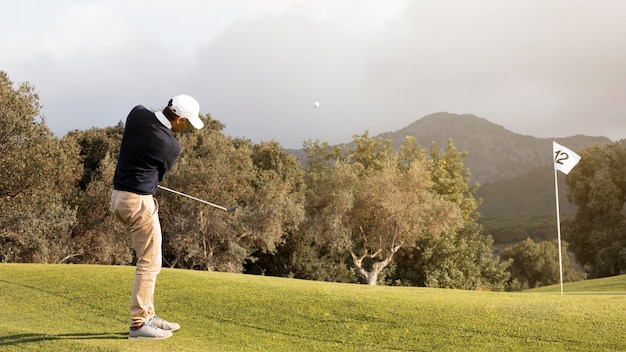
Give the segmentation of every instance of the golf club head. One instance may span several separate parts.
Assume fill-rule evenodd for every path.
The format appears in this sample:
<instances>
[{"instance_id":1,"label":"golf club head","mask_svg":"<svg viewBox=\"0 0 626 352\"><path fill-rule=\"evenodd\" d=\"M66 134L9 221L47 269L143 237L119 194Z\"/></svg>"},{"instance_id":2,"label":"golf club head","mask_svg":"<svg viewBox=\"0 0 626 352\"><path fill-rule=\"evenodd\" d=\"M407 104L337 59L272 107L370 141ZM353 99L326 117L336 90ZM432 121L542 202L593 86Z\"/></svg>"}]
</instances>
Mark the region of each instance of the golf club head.
<instances>
[{"instance_id":1,"label":"golf club head","mask_svg":"<svg viewBox=\"0 0 626 352\"><path fill-rule=\"evenodd\" d=\"M225 210L228 212L231 213L236 211L237 210L237 206L232 206L234 207L231 207Z\"/></svg>"}]
</instances>

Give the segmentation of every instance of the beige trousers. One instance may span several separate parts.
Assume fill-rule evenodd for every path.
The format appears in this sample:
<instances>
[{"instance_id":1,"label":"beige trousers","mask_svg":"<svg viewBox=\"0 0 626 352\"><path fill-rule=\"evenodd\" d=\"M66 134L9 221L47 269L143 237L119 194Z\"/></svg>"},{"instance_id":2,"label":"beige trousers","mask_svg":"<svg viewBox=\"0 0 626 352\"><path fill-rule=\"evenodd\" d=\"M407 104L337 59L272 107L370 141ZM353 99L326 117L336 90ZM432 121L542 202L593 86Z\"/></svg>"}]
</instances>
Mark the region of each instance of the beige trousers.
<instances>
[{"instance_id":1,"label":"beige trousers","mask_svg":"<svg viewBox=\"0 0 626 352\"><path fill-rule=\"evenodd\" d=\"M115 217L124 227L131 237L132 245L137 257L137 261L130 309L132 325L139 324L152 318L155 314L154 303L154 295L156 278L161 269L162 261L162 239L161 228L158 216L158 201L151 195L140 195L129 192L114 190L111 196L111 208Z\"/></svg>"}]
</instances>

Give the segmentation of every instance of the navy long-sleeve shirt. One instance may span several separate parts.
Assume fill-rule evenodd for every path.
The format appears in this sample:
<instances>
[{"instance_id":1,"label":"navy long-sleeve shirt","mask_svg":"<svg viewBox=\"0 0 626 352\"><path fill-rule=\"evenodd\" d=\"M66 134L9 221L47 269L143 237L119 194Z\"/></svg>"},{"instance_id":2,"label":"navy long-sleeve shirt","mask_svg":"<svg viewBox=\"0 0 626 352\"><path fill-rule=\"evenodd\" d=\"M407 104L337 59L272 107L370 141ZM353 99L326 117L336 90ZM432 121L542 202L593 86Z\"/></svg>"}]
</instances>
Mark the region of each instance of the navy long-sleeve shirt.
<instances>
[{"instance_id":1,"label":"navy long-sleeve shirt","mask_svg":"<svg viewBox=\"0 0 626 352\"><path fill-rule=\"evenodd\" d=\"M150 194L154 195L159 181L163 180L164 175L172 169L181 152L181 145L175 138L171 130L160 122L154 113L140 105L132 109L127 118L122 140L116 169L113 181L115 190L126 191L144 195Z\"/></svg>"}]
</instances>

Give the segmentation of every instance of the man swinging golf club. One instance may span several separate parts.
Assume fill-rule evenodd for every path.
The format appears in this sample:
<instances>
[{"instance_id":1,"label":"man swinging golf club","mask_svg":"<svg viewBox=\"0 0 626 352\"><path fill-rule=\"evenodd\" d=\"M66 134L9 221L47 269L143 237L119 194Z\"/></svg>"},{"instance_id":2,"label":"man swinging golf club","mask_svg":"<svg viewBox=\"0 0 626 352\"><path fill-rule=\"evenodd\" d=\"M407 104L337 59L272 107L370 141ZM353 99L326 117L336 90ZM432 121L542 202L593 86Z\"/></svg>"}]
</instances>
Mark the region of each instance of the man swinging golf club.
<instances>
[{"instance_id":1,"label":"man swinging golf club","mask_svg":"<svg viewBox=\"0 0 626 352\"><path fill-rule=\"evenodd\" d=\"M158 203L154 196L158 184L172 168L181 153L181 146L172 133L192 127L200 129L205 125L199 116L199 103L193 98L186 95L179 95L172 98L162 111L153 112L140 105L132 109L127 117L113 181L114 187L111 198L111 207L114 215L130 235L137 260L130 310L131 318L129 338L162 339L172 336L172 332L179 329L181 325L163 320L155 314L154 297L156 278L162 267L162 239L161 228L158 216Z\"/></svg>"}]
</instances>

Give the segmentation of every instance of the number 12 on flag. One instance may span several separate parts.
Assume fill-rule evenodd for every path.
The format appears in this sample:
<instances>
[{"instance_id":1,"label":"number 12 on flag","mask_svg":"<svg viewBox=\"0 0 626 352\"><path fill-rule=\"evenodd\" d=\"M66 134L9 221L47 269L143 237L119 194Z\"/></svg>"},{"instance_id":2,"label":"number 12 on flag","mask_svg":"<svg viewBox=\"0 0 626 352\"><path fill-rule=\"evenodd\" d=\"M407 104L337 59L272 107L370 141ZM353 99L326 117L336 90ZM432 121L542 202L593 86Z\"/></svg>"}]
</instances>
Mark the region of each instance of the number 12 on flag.
<instances>
[{"instance_id":1,"label":"number 12 on flag","mask_svg":"<svg viewBox=\"0 0 626 352\"><path fill-rule=\"evenodd\" d=\"M580 156L571 150L553 141L554 168L566 174L567 174L577 165L581 158Z\"/></svg>"}]
</instances>

